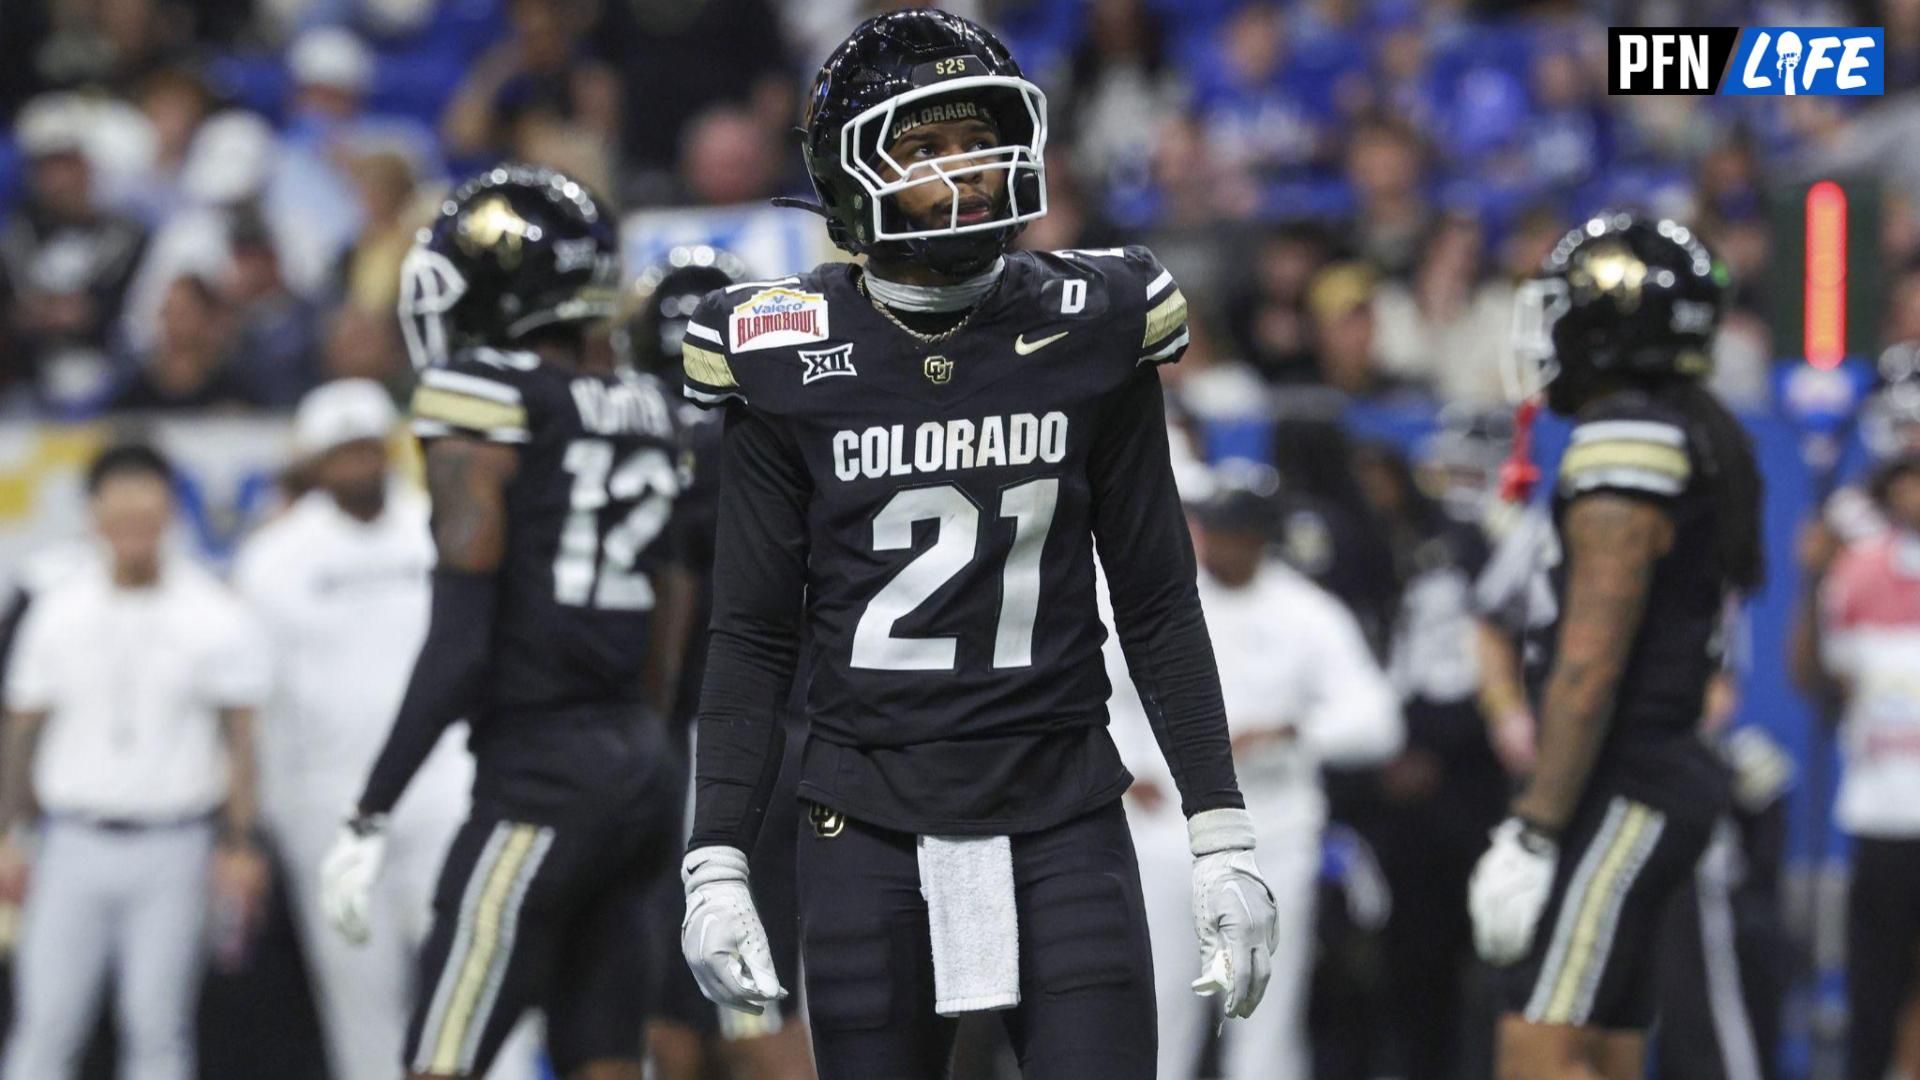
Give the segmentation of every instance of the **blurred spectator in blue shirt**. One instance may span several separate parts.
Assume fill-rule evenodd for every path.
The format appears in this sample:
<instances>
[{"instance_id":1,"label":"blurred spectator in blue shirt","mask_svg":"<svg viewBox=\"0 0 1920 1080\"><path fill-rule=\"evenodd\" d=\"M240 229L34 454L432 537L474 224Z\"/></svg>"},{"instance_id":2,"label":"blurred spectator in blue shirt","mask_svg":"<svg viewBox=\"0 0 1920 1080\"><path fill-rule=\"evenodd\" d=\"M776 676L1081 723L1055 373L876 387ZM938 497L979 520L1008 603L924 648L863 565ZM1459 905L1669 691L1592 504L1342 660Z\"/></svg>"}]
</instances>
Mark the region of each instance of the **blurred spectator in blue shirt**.
<instances>
[{"instance_id":1,"label":"blurred spectator in blue shirt","mask_svg":"<svg viewBox=\"0 0 1920 1080\"><path fill-rule=\"evenodd\" d=\"M1452 168L1482 178L1510 172L1526 183L1524 156L1515 151L1528 117L1529 103L1523 81L1499 62L1510 58L1489 56L1479 57L1454 74L1446 96L1444 110L1435 133L1436 146Z\"/></svg>"},{"instance_id":2,"label":"blurred spectator in blue shirt","mask_svg":"<svg viewBox=\"0 0 1920 1080\"><path fill-rule=\"evenodd\" d=\"M1284 80L1290 91L1300 97L1323 125L1336 118L1354 115L1365 105L1373 51L1368 38L1377 31L1368 23L1368 4L1360 0L1309 0L1288 6L1288 49Z\"/></svg>"},{"instance_id":3,"label":"blurred spectator in blue shirt","mask_svg":"<svg viewBox=\"0 0 1920 1080\"><path fill-rule=\"evenodd\" d=\"M355 25L379 37L396 37L421 28L431 20L439 0L228 0L232 2L248 3L255 8L257 29L277 41L314 27L330 25Z\"/></svg>"},{"instance_id":4,"label":"blurred spectator in blue shirt","mask_svg":"<svg viewBox=\"0 0 1920 1080\"><path fill-rule=\"evenodd\" d=\"M130 279L147 243L146 231L134 221L103 211L95 195L95 171L82 144L84 107L71 95L46 95L23 110L16 134L27 160L27 198L0 231L0 322L8 346L0 361L0 386L25 385L57 410L80 407L103 392L111 380L109 352Z\"/></svg>"},{"instance_id":5,"label":"blurred spectator in blue shirt","mask_svg":"<svg viewBox=\"0 0 1920 1080\"><path fill-rule=\"evenodd\" d=\"M211 113L214 103L213 95L197 70L184 64L159 68L143 81L134 100L150 134L151 155L137 185L129 185L125 207L152 227L159 227L186 204L181 180L195 135Z\"/></svg>"},{"instance_id":6,"label":"blurred spectator in blue shirt","mask_svg":"<svg viewBox=\"0 0 1920 1080\"><path fill-rule=\"evenodd\" d=\"M320 313L314 303L291 292L281 272L278 253L264 222L253 212L237 216L230 233L231 265L224 291L235 321L234 367L250 401L270 408L291 410L305 393L319 382L318 338Z\"/></svg>"},{"instance_id":7,"label":"blurred spectator in blue shirt","mask_svg":"<svg viewBox=\"0 0 1920 1080\"><path fill-rule=\"evenodd\" d=\"M1302 79L1289 78L1290 49L1282 11L1271 4L1252 4L1235 13L1221 29L1217 52L1204 69L1191 72L1195 82L1195 108L1210 147L1222 168L1263 183L1327 158L1330 150L1329 115L1317 115L1299 89Z\"/></svg>"},{"instance_id":8,"label":"blurred spectator in blue shirt","mask_svg":"<svg viewBox=\"0 0 1920 1080\"><path fill-rule=\"evenodd\" d=\"M612 162L600 160L583 169L577 158L580 144L608 148L618 142L620 113L619 78L610 66L588 54L589 6L560 0L512 0L507 6L510 35L475 63L448 106L440 129L449 155L466 164L480 166L508 157L569 167L590 185L604 192L612 173ZM555 143L574 144L556 150Z\"/></svg>"},{"instance_id":9,"label":"blurred spectator in blue shirt","mask_svg":"<svg viewBox=\"0 0 1920 1080\"><path fill-rule=\"evenodd\" d=\"M1375 20L1376 45L1373 54L1372 79L1362 85L1363 103L1368 109L1400 116L1419 130L1431 134L1437 129L1440 91L1432 70L1428 29L1420 22L1418 9L1413 3L1391 3L1384 5Z\"/></svg>"},{"instance_id":10,"label":"blurred spectator in blue shirt","mask_svg":"<svg viewBox=\"0 0 1920 1080\"><path fill-rule=\"evenodd\" d=\"M1571 188L1598 174L1610 161L1612 121L1599 83L1571 47L1546 48L1535 55L1530 76L1534 112L1525 129L1526 151L1530 174L1544 187Z\"/></svg>"},{"instance_id":11,"label":"blurred spectator in blue shirt","mask_svg":"<svg viewBox=\"0 0 1920 1080\"><path fill-rule=\"evenodd\" d=\"M335 263L363 224L346 163L352 154L387 148L410 156L423 176L441 172L433 132L406 118L372 115L365 110L365 96L374 74L374 57L365 44L349 30L331 27L307 31L294 41L287 55L295 90L279 153L263 198L263 210L279 242L284 275L295 291L312 296L325 284Z\"/></svg>"}]
</instances>

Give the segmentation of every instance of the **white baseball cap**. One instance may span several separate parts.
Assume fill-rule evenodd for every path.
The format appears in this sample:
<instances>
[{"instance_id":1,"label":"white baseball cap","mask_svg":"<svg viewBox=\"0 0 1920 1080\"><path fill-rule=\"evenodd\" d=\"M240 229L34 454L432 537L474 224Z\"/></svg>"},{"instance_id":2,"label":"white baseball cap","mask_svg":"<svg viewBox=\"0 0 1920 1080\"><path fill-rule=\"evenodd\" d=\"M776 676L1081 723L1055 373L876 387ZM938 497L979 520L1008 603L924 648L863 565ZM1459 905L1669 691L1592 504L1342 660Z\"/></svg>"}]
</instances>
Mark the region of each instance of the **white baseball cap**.
<instances>
[{"instance_id":1,"label":"white baseball cap","mask_svg":"<svg viewBox=\"0 0 1920 1080\"><path fill-rule=\"evenodd\" d=\"M300 402L294 420L295 453L303 459L316 457L343 444L370 439L385 440L398 422L398 413L384 388L372 379L348 378L325 383L309 392Z\"/></svg>"},{"instance_id":2,"label":"white baseball cap","mask_svg":"<svg viewBox=\"0 0 1920 1080\"><path fill-rule=\"evenodd\" d=\"M180 187L191 200L205 206L225 206L253 197L265 187L274 164L276 137L270 125L259 116L241 109L228 109L208 118L194 135L179 176Z\"/></svg>"},{"instance_id":3,"label":"white baseball cap","mask_svg":"<svg viewBox=\"0 0 1920 1080\"><path fill-rule=\"evenodd\" d=\"M353 32L337 27L321 27L304 32L293 42L288 55L288 65L295 84L332 87L356 93L364 90L372 78L374 59L366 45Z\"/></svg>"},{"instance_id":4,"label":"white baseball cap","mask_svg":"<svg viewBox=\"0 0 1920 1080\"><path fill-rule=\"evenodd\" d=\"M31 159L63 153L83 153L86 148L85 135L89 110L86 101L77 94L63 92L44 94L31 100L21 110L15 123L15 137L22 151Z\"/></svg>"}]
</instances>

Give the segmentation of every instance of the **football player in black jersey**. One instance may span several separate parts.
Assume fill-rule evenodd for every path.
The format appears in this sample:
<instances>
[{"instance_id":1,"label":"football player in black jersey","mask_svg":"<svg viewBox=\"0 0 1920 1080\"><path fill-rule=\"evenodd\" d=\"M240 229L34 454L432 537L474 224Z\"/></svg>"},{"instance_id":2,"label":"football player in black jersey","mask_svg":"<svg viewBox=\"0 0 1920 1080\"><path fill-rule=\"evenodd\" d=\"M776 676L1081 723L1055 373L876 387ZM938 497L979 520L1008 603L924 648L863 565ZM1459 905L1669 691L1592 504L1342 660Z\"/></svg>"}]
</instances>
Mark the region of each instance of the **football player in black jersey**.
<instances>
[{"instance_id":1,"label":"football player in black jersey","mask_svg":"<svg viewBox=\"0 0 1920 1080\"><path fill-rule=\"evenodd\" d=\"M1642 1076L1645 1032L1654 1018L1654 945L1664 904L1688 879L1729 799L1729 779L1714 753L1696 734L1708 684L1718 670L1722 622L1730 600L1760 582L1759 480L1750 439L1701 382L1721 304L1721 271L1696 237L1676 223L1608 213L1567 234L1521 297L1518 345L1550 408L1575 422L1554 495L1550 594L1557 609L1534 642L1538 764L1474 872L1469 894L1477 947L1487 960L1507 967L1505 1009L1499 1032L1499 1075L1507 1080Z\"/></svg>"},{"instance_id":2,"label":"football player in black jersey","mask_svg":"<svg viewBox=\"0 0 1920 1080\"><path fill-rule=\"evenodd\" d=\"M530 1008L544 1011L550 1056L561 1075L578 1080L639 1080L647 977L644 900L670 862L683 784L665 747L664 725L641 704L660 571L671 552L667 537L680 480L678 436L672 407L657 382L589 354L586 330L613 313L618 276L613 226L584 187L551 170L509 165L479 175L451 194L404 262L401 317L419 374L412 423L424 446L437 551L429 632L388 739L323 871L324 903L334 924L350 938L365 936L367 889L383 858L383 822L420 763L451 723L465 717L476 765L473 805L442 870L404 1062L411 1078L483 1076L509 1028Z\"/></svg>"},{"instance_id":3,"label":"football player in black jersey","mask_svg":"<svg viewBox=\"0 0 1920 1080\"><path fill-rule=\"evenodd\" d=\"M827 1080L943 1077L958 1014L998 1009L1028 1077L1150 1078L1156 1057L1153 988L1138 872L1120 799L1131 782L1107 733L1094 555L1099 549L1127 658L1172 766L1190 822L1201 991L1224 993L1229 1014L1248 1014L1265 988L1274 912L1234 774L1217 676L1197 597L1193 557L1171 471L1158 367L1185 348L1185 299L1146 249L1009 253L1020 227L1044 212L1045 99L993 36L967 20L926 9L885 14L863 24L832 55L810 91L803 151L832 238L867 264L829 263L799 277L738 285L710 296L687 326L684 353L688 394L727 409L707 672L699 714L694 825L682 873L689 901L682 946L701 986L715 1001L752 1011L781 994L746 882L746 865L781 752L779 714L807 639L806 738L799 794L810 805L797 852L802 949L817 1067Z\"/></svg>"},{"instance_id":4,"label":"football player in black jersey","mask_svg":"<svg viewBox=\"0 0 1920 1080\"><path fill-rule=\"evenodd\" d=\"M811 1052L797 1011L772 1003L758 1015L715 1006L703 997L686 965L672 962L653 974L663 982L648 1030L649 1051L660 1080L694 1080L708 1073L709 1050L718 1039L720 1056L745 1076L793 1079L812 1076ZM668 386L680 386L686 324L706 294L751 277L737 255L708 245L677 246L635 277L624 314L611 337L618 356L636 370L653 376ZM704 635L688 634L690 627L705 627L711 607L713 540L722 416L682 400L678 411L693 458L693 474L676 503L680 566L691 576L694 596L688 607L688 626L668 631L669 641L686 642L668 726L679 769L689 769L690 734L705 666ZM796 738L790 746L758 845L751 851L755 905L764 915L775 971L784 982L798 973L797 919L793 908L793 849L798 823ZM653 931L671 954L684 914L684 897L676 880L666 880L655 890Z\"/></svg>"}]
</instances>

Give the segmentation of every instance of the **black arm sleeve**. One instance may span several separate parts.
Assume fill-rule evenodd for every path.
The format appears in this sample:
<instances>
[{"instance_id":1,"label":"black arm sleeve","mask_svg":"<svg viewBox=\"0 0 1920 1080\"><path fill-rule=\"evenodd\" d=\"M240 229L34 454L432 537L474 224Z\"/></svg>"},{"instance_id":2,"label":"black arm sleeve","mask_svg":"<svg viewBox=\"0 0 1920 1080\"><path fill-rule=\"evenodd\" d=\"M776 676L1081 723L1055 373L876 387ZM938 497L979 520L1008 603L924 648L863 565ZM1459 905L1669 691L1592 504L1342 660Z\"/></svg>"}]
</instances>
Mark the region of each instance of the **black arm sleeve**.
<instances>
[{"instance_id":1,"label":"black arm sleeve","mask_svg":"<svg viewBox=\"0 0 1920 1080\"><path fill-rule=\"evenodd\" d=\"M768 419L738 407L729 410L723 444L713 570L712 618L700 706L695 771L695 807L689 849L720 844L751 851L773 789L785 742L780 716L794 675L801 636L807 565L807 505L812 487L797 447Z\"/></svg>"},{"instance_id":2,"label":"black arm sleeve","mask_svg":"<svg viewBox=\"0 0 1920 1080\"><path fill-rule=\"evenodd\" d=\"M389 813L446 728L467 713L489 657L497 583L495 576L437 567L433 574L430 624L400 709L356 807L365 816Z\"/></svg>"},{"instance_id":3,"label":"black arm sleeve","mask_svg":"<svg viewBox=\"0 0 1920 1080\"><path fill-rule=\"evenodd\" d=\"M1121 645L1149 720L1181 794L1183 812L1189 817L1205 810L1245 806L1237 785L1217 668L1197 592L1194 553L1172 473L1162 391L1156 369L1146 367L1114 394L1092 457L1095 542L1106 573Z\"/></svg>"}]
</instances>

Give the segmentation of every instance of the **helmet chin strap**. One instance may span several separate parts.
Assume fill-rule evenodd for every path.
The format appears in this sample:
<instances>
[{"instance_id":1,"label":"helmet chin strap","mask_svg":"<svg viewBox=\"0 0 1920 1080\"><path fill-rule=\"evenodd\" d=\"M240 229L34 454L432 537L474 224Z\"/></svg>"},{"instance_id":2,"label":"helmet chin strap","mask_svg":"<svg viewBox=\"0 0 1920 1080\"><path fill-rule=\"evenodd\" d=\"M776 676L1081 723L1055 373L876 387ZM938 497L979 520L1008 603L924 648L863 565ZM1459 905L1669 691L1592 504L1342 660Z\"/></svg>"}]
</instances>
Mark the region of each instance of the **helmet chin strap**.
<instances>
[{"instance_id":1,"label":"helmet chin strap","mask_svg":"<svg viewBox=\"0 0 1920 1080\"><path fill-rule=\"evenodd\" d=\"M965 236L925 238L903 241L919 260L935 271L950 276L971 276L998 264L1002 252L1011 241L1011 235L995 232Z\"/></svg>"},{"instance_id":2,"label":"helmet chin strap","mask_svg":"<svg viewBox=\"0 0 1920 1080\"><path fill-rule=\"evenodd\" d=\"M952 312L971 308L987 296L996 285L1005 267L1004 257L999 257L984 271L957 283L936 286L903 284L889 281L877 275L870 265L865 271L867 288L872 297L893 310L907 312Z\"/></svg>"}]
</instances>

